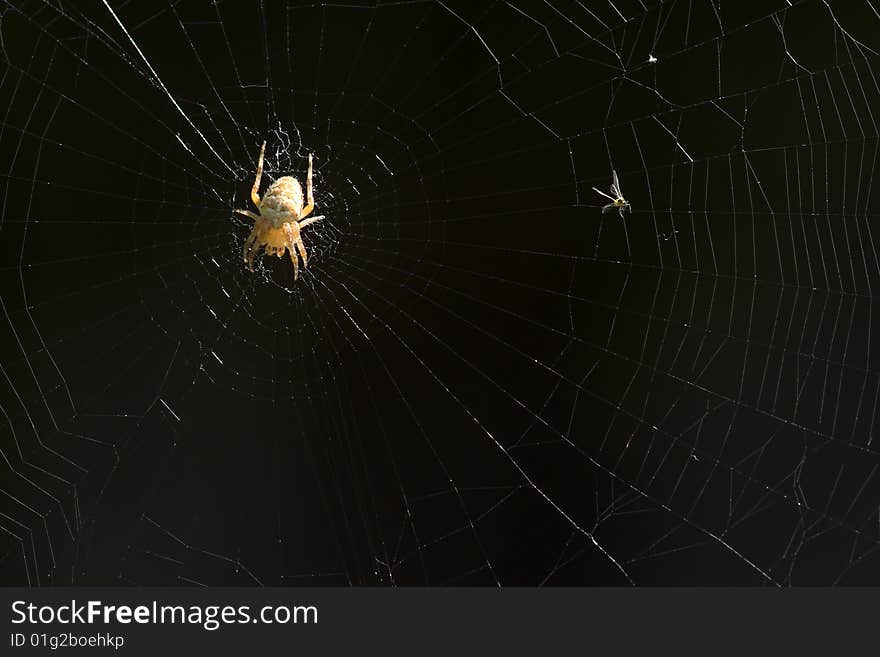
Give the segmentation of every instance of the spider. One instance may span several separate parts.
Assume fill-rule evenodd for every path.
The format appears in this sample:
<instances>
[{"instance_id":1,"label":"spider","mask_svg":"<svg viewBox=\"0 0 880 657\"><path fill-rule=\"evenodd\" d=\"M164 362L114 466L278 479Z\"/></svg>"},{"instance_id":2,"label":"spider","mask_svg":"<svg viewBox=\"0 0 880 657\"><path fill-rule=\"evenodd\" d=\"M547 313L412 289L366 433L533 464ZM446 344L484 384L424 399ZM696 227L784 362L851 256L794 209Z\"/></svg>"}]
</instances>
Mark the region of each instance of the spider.
<instances>
[{"instance_id":1,"label":"spider","mask_svg":"<svg viewBox=\"0 0 880 657\"><path fill-rule=\"evenodd\" d=\"M294 268L294 280L298 278L299 267L295 247L298 249L303 262L303 268L307 267L307 254L299 230L312 223L322 220L324 216L315 216L303 221L314 209L312 185L312 154L309 155L309 165L307 179L307 203L303 207L303 197L301 185L295 177L285 176L274 181L261 199L258 193L262 174L266 142L261 148L255 181L251 193L251 199L258 210L259 214L243 209L235 209L234 212L247 216L255 220L254 226L244 245L244 261L253 272L253 259L265 244L265 253L281 258L288 249Z\"/></svg>"},{"instance_id":2,"label":"spider","mask_svg":"<svg viewBox=\"0 0 880 657\"><path fill-rule=\"evenodd\" d=\"M607 204L602 207L602 213L605 214L616 209L622 219L624 211L631 211L630 203L623 198L620 187L616 171L612 171L613 178L610 190L612 195L607 194L594 187L592 189L602 196L611 200L612 202Z\"/></svg>"}]
</instances>

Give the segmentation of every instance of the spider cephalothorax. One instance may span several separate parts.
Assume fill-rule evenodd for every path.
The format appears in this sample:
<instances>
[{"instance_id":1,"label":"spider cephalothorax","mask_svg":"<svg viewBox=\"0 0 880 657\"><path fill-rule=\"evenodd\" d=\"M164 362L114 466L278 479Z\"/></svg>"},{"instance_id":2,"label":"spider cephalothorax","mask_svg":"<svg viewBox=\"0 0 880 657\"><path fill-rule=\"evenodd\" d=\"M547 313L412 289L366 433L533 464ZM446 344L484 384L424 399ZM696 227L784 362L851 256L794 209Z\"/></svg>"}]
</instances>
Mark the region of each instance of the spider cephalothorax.
<instances>
[{"instance_id":1,"label":"spider cephalothorax","mask_svg":"<svg viewBox=\"0 0 880 657\"><path fill-rule=\"evenodd\" d=\"M307 265L307 254L299 232L302 228L325 217L316 216L303 221L314 209L314 203L312 189L312 154L309 155L309 166L307 178L307 202L304 207L302 188L298 180L291 176L285 176L274 181L261 199L258 192L262 175L265 147L265 141L261 149L255 180L250 197L258 210L259 215L248 210L236 209L234 211L256 220L254 226L244 245L244 261L252 272L254 258L264 245L266 254L281 257L288 250L294 267L294 280L298 278L298 261L295 249L299 251L305 268Z\"/></svg>"}]
</instances>

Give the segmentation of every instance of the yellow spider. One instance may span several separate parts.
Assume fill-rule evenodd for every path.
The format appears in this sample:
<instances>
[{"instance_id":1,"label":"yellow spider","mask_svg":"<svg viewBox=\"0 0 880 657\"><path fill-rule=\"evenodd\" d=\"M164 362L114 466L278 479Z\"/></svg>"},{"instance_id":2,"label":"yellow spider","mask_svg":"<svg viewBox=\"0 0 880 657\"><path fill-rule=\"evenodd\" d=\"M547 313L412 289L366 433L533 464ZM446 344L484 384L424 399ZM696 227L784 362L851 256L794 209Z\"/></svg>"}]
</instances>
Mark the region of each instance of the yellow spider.
<instances>
[{"instance_id":1,"label":"yellow spider","mask_svg":"<svg viewBox=\"0 0 880 657\"><path fill-rule=\"evenodd\" d=\"M307 180L307 204L303 207L303 197L301 185L295 177L285 176L273 182L262 199L258 194L262 173L266 143L264 142L261 149L255 181L251 193L251 198L260 214L237 208L234 212L248 216L255 220L254 226L244 245L244 261L253 272L253 259L265 244L265 254L282 257L288 249L294 268L294 280L298 278L299 267L295 247L299 250L304 269L307 265L307 254L300 233L302 228L314 222L322 220L324 216L317 216L301 221L314 210L312 186L312 154L309 155L309 166Z\"/></svg>"}]
</instances>

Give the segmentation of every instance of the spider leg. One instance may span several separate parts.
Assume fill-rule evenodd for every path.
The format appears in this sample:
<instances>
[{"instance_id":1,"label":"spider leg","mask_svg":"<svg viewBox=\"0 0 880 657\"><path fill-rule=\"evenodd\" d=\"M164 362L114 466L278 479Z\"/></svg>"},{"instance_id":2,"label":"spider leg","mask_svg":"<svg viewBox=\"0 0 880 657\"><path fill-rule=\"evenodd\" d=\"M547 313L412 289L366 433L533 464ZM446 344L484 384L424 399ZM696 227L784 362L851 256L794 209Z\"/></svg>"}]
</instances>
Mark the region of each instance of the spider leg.
<instances>
[{"instance_id":1,"label":"spider leg","mask_svg":"<svg viewBox=\"0 0 880 657\"><path fill-rule=\"evenodd\" d=\"M292 260L294 271L294 280L296 281L298 277L299 264L294 246L295 239L293 228L288 224L284 224L284 231L287 237L287 246L291 260Z\"/></svg>"},{"instance_id":2,"label":"spider leg","mask_svg":"<svg viewBox=\"0 0 880 657\"><path fill-rule=\"evenodd\" d=\"M248 267L249 271L253 272L253 265L254 259L256 255L259 250L259 246L252 246L248 248L245 254L244 260Z\"/></svg>"},{"instance_id":3,"label":"spider leg","mask_svg":"<svg viewBox=\"0 0 880 657\"><path fill-rule=\"evenodd\" d=\"M261 199L258 193L263 169L265 147L267 146L265 140L262 145L254 184L251 193L252 200L256 207L259 208L261 204Z\"/></svg>"},{"instance_id":4,"label":"spider leg","mask_svg":"<svg viewBox=\"0 0 880 657\"><path fill-rule=\"evenodd\" d=\"M307 266L307 253L303 242L301 237L297 239L296 244L303 262L303 267L306 268Z\"/></svg>"},{"instance_id":5,"label":"spider leg","mask_svg":"<svg viewBox=\"0 0 880 657\"><path fill-rule=\"evenodd\" d=\"M299 227L302 228L310 224L324 219L323 214L318 216L311 217L306 220L298 222Z\"/></svg>"},{"instance_id":6,"label":"spider leg","mask_svg":"<svg viewBox=\"0 0 880 657\"><path fill-rule=\"evenodd\" d=\"M602 207L602 214L606 214L615 210L615 205L612 203L608 204L607 204Z\"/></svg>"},{"instance_id":7,"label":"spider leg","mask_svg":"<svg viewBox=\"0 0 880 657\"><path fill-rule=\"evenodd\" d=\"M261 226L258 222L252 230L244 245L244 261L248 266L249 270L253 272L253 261L260 245L256 244L261 234Z\"/></svg>"},{"instance_id":8,"label":"spider leg","mask_svg":"<svg viewBox=\"0 0 880 657\"><path fill-rule=\"evenodd\" d=\"M301 219L309 215L314 210L314 204L312 182L312 153L309 156L309 165L307 177L307 203L301 213L299 218Z\"/></svg>"},{"instance_id":9,"label":"spider leg","mask_svg":"<svg viewBox=\"0 0 880 657\"><path fill-rule=\"evenodd\" d=\"M234 212L247 216L255 220L260 219L260 216L252 211L240 209L235 209Z\"/></svg>"}]
</instances>

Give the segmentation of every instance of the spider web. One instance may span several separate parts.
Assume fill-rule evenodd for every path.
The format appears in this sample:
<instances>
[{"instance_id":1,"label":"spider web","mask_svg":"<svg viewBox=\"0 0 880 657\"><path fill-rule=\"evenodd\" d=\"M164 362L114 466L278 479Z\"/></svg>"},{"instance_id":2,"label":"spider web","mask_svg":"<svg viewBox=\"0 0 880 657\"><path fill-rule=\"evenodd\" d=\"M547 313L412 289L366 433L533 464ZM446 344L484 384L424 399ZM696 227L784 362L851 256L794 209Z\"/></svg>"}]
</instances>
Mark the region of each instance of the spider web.
<instances>
[{"instance_id":1,"label":"spider web","mask_svg":"<svg viewBox=\"0 0 880 657\"><path fill-rule=\"evenodd\" d=\"M871 0L524 2L77 2L33 0L2 5L2 177L3 320L0 547L3 581L18 584L681 584L877 584L880 525L878 453L873 443L880 382L873 337L873 288L880 272L873 232L876 218L878 9ZM294 283L290 260L262 257L254 274L241 261L251 222L231 210L246 207L261 142L267 140L266 177L304 176L309 153L315 154L315 212L326 219L302 230L310 262ZM633 213L600 214L613 169Z\"/></svg>"}]
</instances>

